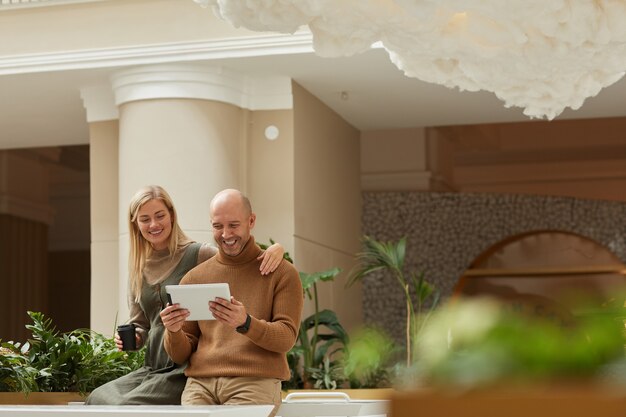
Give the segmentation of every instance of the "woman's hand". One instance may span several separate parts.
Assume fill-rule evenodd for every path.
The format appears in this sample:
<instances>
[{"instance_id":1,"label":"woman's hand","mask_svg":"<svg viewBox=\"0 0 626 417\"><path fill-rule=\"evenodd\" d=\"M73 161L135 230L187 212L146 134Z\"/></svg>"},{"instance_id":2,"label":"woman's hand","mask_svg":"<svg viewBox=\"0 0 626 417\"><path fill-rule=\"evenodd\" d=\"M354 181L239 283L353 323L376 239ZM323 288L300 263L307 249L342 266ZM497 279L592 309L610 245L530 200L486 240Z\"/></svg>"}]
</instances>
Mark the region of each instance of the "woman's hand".
<instances>
[{"instance_id":1,"label":"woman's hand","mask_svg":"<svg viewBox=\"0 0 626 417\"><path fill-rule=\"evenodd\" d=\"M278 243L274 243L263 252L257 259L262 261L260 266L260 270L262 275L267 275L272 272L274 272L282 260L285 252L283 247Z\"/></svg>"},{"instance_id":2,"label":"woman's hand","mask_svg":"<svg viewBox=\"0 0 626 417\"><path fill-rule=\"evenodd\" d=\"M114 338L116 346L118 351L122 351L123 349L123 344L121 338L120 339L119 334L116 333Z\"/></svg>"},{"instance_id":3,"label":"woman's hand","mask_svg":"<svg viewBox=\"0 0 626 417\"><path fill-rule=\"evenodd\" d=\"M123 351L123 343L118 333L116 333L114 338L115 344L117 348L118 351ZM136 347L140 346L141 342L141 339L138 333L135 333L136 343Z\"/></svg>"},{"instance_id":4,"label":"woman's hand","mask_svg":"<svg viewBox=\"0 0 626 417\"><path fill-rule=\"evenodd\" d=\"M175 333L181 330L186 319L190 314L189 310L182 308L177 303L172 305L168 303L166 308L160 312L160 316L164 325L169 332Z\"/></svg>"}]
</instances>

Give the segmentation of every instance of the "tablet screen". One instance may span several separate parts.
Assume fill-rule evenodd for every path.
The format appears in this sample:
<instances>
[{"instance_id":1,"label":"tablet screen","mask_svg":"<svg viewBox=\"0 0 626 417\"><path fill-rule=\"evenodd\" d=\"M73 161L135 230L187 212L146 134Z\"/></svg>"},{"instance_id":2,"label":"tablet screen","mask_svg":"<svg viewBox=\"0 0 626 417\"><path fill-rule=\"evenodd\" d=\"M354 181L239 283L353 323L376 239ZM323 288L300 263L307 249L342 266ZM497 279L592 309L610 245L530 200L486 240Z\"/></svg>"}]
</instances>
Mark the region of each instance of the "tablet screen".
<instances>
[{"instance_id":1,"label":"tablet screen","mask_svg":"<svg viewBox=\"0 0 626 417\"><path fill-rule=\"evenodd\" d=\"M213 320L215 319L209 309L209 301L214 301L217 297L230 300L230 292L228 283L216 283L212 284L166 285L165 287L168 294L172 304L178 303L181 307L190 310L190 315L186 320Z\"/></svg>"}]
</instances>

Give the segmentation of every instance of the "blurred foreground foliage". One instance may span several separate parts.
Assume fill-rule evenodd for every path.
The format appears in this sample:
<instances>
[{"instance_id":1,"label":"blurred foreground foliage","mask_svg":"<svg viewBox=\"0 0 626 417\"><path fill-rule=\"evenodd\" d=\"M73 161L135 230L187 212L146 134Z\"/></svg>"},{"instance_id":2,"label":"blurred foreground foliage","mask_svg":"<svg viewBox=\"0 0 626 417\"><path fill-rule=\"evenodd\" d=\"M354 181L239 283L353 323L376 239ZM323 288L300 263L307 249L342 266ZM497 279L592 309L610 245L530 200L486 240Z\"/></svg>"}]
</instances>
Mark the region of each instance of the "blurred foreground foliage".
<instances>
[{"instance_id":1,"label":"blurred foreground foliage","mask_svg":"<svg viewBox=\"0 0 626 417\"><path fill-rule=\"evenodd\" d=\"M513 312L506 304L492 299L469 298L455 300L440 308L433 314L420 336L415 353L417 360L409 375L413 384L444 385L471 387L497 384L504 381L511 383L568 381L572 382L604 377L612 366L619 367L624 363L624 315L623 298L617 307L607 306L575 317L566 326L561 321Z\"/></svg>"}]
</instances>

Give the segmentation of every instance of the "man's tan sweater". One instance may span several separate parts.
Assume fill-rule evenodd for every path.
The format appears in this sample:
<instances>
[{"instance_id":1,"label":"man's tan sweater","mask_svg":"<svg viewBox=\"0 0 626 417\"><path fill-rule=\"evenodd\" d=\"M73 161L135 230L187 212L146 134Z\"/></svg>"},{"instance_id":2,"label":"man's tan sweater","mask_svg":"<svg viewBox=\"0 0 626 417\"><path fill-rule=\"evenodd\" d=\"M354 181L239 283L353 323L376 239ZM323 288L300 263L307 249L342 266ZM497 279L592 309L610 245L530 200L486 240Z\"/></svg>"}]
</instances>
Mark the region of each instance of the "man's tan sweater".
<instances>
[{"instance_id":1,"label":"man's tan sweater","mask_svg":"<svg viewBox=\"0 0 626 417\"><path fill-rule=\"evenodd\" d=\"M251 236L241 253L235 257L224 254L221 249L217 255L189 271L181 280L181 284L229 283L231 295L242 303L252 318L248 333L240 334L231 327L216 320L186 321L182 331L174 333L166 331L164 347L174 362L181 364L189 360L185 375L192 377L246 376L288 379L290 375L285 355L294 345L298 334L303 303L303 292L298 272L291 263L284 260L274 272L264 277L259 271L260 261L256 259L262 252Z\"/></svg>"}]
</instances>

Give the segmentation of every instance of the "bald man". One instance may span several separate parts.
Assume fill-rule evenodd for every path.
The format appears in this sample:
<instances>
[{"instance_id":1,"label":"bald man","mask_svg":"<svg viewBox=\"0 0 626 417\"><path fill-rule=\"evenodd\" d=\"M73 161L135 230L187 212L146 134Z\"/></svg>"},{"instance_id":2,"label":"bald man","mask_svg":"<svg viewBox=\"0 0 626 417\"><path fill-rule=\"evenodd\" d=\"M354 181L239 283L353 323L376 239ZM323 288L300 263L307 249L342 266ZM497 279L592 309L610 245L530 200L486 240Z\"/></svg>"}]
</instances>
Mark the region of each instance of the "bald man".
<instances>
[{"instance_id":1,"label":"bald man","mask_svg":"<svg viewBox=\"0 0 626 417\"><path fill-rule=\"evenodd\" d=\"M256 245L251 232L255 225L256 217L247 198L238 190L228 189L220 192L211 200L210 213L214 238L219 250L217 255L188 272L181 281L182 285L226 282L230 285L231 299L211 301L207 305L217 320L185 321L190 313L176 304L165 308L160 315L167 330L164 339L165 350L177 364L189 362L185 372L188 378L181 399L182 405L213 404L275 404L274 415L281 400L281 381L289 378L290 374L285 354L295 345L300 323L303 301L303 293L298 273L291 263L284 260L273 273L263 277L259 270L261 248Z\"/></svg>"}]
</instances>

